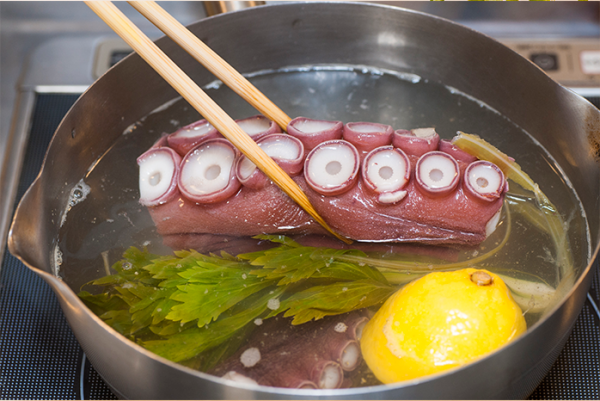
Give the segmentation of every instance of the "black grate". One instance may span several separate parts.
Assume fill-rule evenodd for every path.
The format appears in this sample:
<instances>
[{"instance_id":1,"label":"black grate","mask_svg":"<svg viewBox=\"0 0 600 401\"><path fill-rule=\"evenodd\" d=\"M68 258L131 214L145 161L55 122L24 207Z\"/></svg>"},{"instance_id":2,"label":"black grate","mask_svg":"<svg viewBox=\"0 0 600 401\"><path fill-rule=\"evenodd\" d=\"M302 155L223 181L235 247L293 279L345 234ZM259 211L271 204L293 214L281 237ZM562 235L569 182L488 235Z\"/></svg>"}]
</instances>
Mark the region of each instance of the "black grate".
<instances>
[{"instance_id":1,"label":"black grate","mask_svg":"<svg viewBox=\"0 0 600 401\"><path fill-rule=\"evenodd\" d=\"M6 251L0 270L0 399L116 399L95 371L82 376L82 371L85 367L84 354L71 330L51 289L44 281ZM19 183L17 199L21 197L37 175L41 167L46 150L54 132L61 120L79 95L44 94L37 96L27 149ZM100 386L87 384L100 382Z\"/></svg>"},{"instance_id":2,"label":"black grate","mask_svg":"<svg viewBox=\"0 0 600 401\"><path fill-rule=\"evenodd\" d=\"M69 327L51 289L44 281L6 252L0 270L0 399L117 399L89 363ZM600 399L600 332L598 318L588 300L563 351L545 379L533 393L530 399ZM44 94L37 97L28 147L19 185L19 199L38 173L48 144L61 119L78 96L68 95ZM590 293L596 304L600 304L600 272L596 273Z\"/></svg>"},{"instance_id":3,"label":"black grate","mask_svg":"<svg viewBox=\"0 0 600 401\"><path fill-rule=\"evenodd\" d=\"M0 311L2 311L0 335L0 390L2 399L72 399L80 397L74 385L78 380L78 361L82 352L74 336L66 322L63 314L50 288L34 273L30 271L11 256L7 254L4 259L2 269L2 293L0 299Z\"/></svg>"},{"instance_id":4,"label":"black grate","mask_svg":"<svg viewBox=\"0 0 600 401\"><path fill-rule=\"evenodd\" d=\"M587 97L586 99L596 106L596 107L600 108L600 97Z\"/></svg>"},{"instance_id":5,"label":"black grate","mask_svg":"<svg viewBox=\"0 0 600 401\"><path fill-rule=\"evenodd\" d=\"M548 374L529 399L540 400L600 400L600 330L598 324L598 317L595 313L589 300L585 305L562 352ZM598 274L596 274L596 286L598 283ZM595 299L596 305L599 299Z\"/></svg>"}]
</instances>

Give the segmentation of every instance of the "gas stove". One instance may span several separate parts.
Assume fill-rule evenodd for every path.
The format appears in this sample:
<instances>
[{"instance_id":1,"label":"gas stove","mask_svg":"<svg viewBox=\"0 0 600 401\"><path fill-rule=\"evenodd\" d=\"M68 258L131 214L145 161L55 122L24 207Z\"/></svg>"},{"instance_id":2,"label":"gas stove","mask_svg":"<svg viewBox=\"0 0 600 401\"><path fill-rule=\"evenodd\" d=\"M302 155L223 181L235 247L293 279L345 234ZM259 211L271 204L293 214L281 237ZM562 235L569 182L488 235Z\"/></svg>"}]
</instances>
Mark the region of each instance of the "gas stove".
<instances>
[{"instance_id":1,"label":"gas stove","mask_svg":"<svg viewBox=\"0 0 600 401\"><path fill-rule=\"evenodd\" d=\"M0 251L2 262L0 269L0 399L116 399L115 395L90 364L70 329L50 288L38 277L5 250L6 235L15 205L38 173L48 144L61 119L83 91L108 69L132 50L107 29L87 7L79 3L0 3L2 54L2 123L0 127L0 149L6 150L0 156ZM533 62L551 77L600 107L600 10L597 4L566 3L533 8L531 4L499 4L394 2L393 4L446 17L492 36ZM587 301L565 347L545 379L531 395L530 399L600 399L600 272L596 272ZM164 7L185 24L204 17L205 9L197 3L173 2ZM151 36L158 37L159 33L132 10L126 13Z\"/></svg>"}]
</instances>

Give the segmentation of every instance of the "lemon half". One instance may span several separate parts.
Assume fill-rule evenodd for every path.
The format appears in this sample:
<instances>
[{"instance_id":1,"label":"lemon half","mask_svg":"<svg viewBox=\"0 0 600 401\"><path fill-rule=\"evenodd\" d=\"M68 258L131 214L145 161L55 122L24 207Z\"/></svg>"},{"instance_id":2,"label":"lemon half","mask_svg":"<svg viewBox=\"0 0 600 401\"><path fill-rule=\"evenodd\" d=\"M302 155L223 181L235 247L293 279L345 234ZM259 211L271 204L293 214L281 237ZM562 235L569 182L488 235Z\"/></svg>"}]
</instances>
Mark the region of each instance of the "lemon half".
<instances>
[{"instance_id":1,"label":"lemon half","mask_svg":"<svg viewBox=\"0 0 600 401\"><path fill-rule=\"evenodd\" d=\"M390 297L365 327L361 340L361 347L364 359L376 377L385 384L422 377L464 365L493 351L516 338L526 330L526 324L521 310L512 298L507 287L499 277L485 270L470 268L452 272L439 272L431 273L407 285Z\"/></svg>"}]
</instances>

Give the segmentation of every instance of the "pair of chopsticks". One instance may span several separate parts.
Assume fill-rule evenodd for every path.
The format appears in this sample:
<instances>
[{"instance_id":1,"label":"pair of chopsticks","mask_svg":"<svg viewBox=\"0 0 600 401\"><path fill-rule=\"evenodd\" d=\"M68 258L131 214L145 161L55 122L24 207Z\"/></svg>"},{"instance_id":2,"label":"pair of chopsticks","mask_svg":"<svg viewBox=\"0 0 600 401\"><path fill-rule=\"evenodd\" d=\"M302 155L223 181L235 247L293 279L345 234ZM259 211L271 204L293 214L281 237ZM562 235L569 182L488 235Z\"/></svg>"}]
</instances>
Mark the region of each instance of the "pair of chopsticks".
<instances>
[{"instance_id":1,"label":"pair of chopsticks","mask_svg":"<svg viewBox=\"0 0 600 401\"><path fill-rule=\"evenodd\" d=\"M169 58L110 1L85 1L90 8L158 73L212 125L221 133L316 221L328 231L339 239L350 245L351 241L334 232L313 207L302 190L235 122L232 118L228 115L190 78ZM285 130L291 119L232 67L158 5L152 1L131 1L130 4L222 81L264 115L274 121Z\"/></svg>"}]
</instances>

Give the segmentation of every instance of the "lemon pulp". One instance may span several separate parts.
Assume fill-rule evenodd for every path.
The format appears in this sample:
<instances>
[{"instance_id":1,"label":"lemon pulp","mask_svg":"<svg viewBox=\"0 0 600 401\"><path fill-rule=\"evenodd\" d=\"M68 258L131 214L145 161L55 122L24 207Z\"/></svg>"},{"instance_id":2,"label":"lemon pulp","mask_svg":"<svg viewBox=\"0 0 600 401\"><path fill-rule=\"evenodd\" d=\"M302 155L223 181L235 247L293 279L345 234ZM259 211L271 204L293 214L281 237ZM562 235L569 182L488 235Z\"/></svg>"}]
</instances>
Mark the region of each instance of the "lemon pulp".
<instances>
[{"instance_id":1,"label":"lemon pulp","mask_svg":"<svg viewBox=\"0 0 600 401\"><path fill-rule=\"evenodd\" d=\"M499 277L485 270L470 268L452 272L439 272L431 273L408 284L390 297L365 327L361 340L361 349L366 363L378 379L384 383L390 383L412 379L458 367L483 356L511 341L526 330L526 324L521 310L512 298L507 287Z\"/></svg>"}]
</instances>

